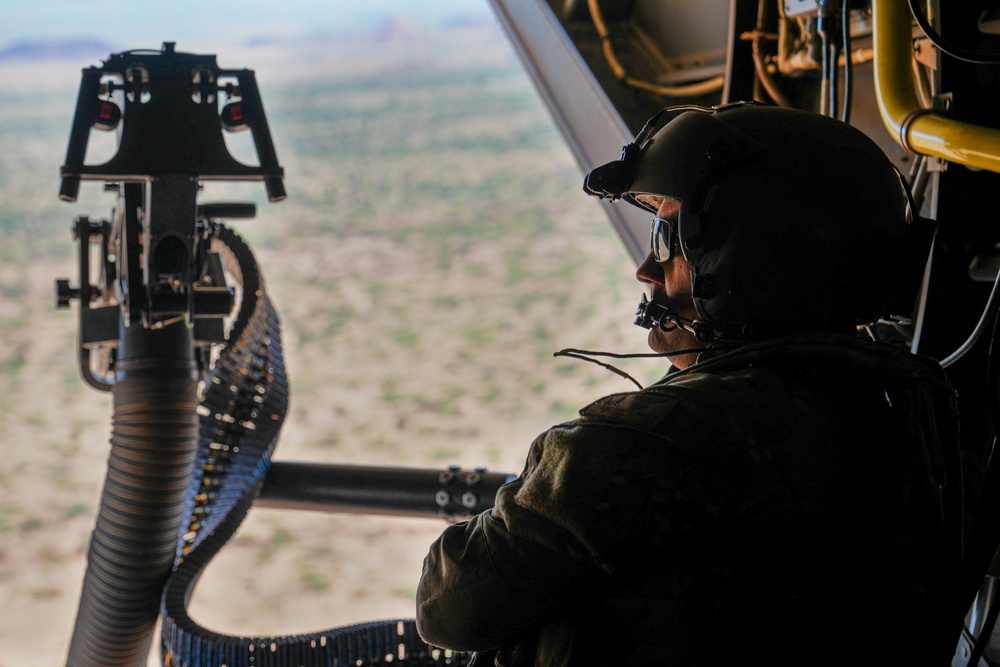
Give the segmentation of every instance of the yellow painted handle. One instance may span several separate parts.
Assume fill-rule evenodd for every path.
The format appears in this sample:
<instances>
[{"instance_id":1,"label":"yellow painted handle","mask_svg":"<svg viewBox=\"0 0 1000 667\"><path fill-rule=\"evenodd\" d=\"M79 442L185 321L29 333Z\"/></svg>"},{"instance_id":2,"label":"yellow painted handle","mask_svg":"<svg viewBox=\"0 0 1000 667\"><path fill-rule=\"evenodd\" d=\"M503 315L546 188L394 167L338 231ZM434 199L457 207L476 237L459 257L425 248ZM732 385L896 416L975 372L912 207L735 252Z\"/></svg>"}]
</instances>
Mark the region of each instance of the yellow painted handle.
<instances>
[{"instance_id":1,"label":"yellow painted handle","mask_svg":"<svg viewBox=\"0 0 1000 667\"><path fill-rule=\"evenodd\" d=\"M874 66L876 95L881 116L886 128L903 147L913 152L939 157L945 160L1000 173L1000 130L975 125L950 119L921 107L917 97L911 66L912 50L912 21L907 0L873 0L874 37Z\"/></svg>"}]
</instances>

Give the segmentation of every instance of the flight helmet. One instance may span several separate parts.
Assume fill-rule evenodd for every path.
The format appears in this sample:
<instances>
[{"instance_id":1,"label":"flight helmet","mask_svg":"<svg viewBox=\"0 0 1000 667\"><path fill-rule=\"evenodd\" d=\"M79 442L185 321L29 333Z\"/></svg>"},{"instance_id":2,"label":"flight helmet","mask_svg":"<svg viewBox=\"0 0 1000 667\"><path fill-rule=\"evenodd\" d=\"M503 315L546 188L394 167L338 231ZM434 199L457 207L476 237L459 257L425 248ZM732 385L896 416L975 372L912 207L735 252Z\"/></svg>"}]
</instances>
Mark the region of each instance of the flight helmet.
<instances>
[{"instance_id":1,"label":"flight helmet","mask_svg":"<svg viewBox=\"0 0 1000 667\"><path fill-rule=\"evenodd\" d=\"M817 113L750 103L738 103L709 108L689 106L667 108L655 115L615 161L592 170L583 186L588 194L617 201L621 199L654 213L664 196L680 203L677 231L679 249L691 265L692 296L703 338L747 340L800 331L847 331L880 318L892 293L908 219L908 191L897 169L871 139L851 125Z\"/></svg>"}]
</instances>

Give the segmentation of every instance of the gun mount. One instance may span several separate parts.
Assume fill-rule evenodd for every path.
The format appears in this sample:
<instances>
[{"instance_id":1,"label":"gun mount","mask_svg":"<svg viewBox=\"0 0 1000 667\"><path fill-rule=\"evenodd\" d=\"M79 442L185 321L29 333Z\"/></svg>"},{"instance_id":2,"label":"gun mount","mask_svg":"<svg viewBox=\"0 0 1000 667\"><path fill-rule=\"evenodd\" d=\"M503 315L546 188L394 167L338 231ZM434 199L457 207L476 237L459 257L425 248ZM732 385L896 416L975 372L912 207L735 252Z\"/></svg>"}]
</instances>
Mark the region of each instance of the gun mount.
<instances>
[{"instance_id":1,"label":"gun mount","mask_svg":"<svg viewBox=\"0 0 1000 667\"><path fill-rule=\"evenodd\" d=\"M198 55L176 52L174 42L165 42L161 51L134 50L111 55L103 66L84 69L65 163L61 170L62 181L59 198L75 202L81 180L147 182L172 174L207 180L263 180L271 202L284 200L283 170L278 163L253 70L220 70L213 55ZM110 132L121 124L122 132L118 152L104 164L84 164L91 128ZM260 164L254 167L237 161L226 149L222 130L237 131L251 130Z\"/></svg>"}]
</instances>

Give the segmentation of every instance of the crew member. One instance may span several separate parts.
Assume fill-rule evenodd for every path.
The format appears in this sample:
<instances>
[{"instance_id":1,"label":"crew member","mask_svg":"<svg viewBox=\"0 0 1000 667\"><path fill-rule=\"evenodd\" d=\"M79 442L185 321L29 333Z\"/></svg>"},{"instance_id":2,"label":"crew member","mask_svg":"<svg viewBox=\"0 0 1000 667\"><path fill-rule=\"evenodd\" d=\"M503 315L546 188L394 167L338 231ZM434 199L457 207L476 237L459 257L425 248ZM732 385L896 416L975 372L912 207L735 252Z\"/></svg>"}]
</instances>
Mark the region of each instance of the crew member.
<instances>
[{"instance_id":1,"label":"crew member","mask_svg":"<svg viewBox=\"0 0 1000 667\"><path fill-rule=\"evenodd\" d=\"M642 391L607 396L581 409L578 419L546 430L531 446L522 475L499 490L494 509L446 529L427 555L417 595L418 631L432 645L476 653L476 665L948 665L962 627L954 597L961 544L955 398L939 364L871 336L897 285L909 214L905 183L872 140L847 124L810 112L739 103L711 109L687 107L658 113L615 162L593 170L584 186L590 194L628 202L652 212L651 250L635 276L647 286L635 322L649 329L648 345L671 360L673 370Z\"/></svg>"}]
</instances>

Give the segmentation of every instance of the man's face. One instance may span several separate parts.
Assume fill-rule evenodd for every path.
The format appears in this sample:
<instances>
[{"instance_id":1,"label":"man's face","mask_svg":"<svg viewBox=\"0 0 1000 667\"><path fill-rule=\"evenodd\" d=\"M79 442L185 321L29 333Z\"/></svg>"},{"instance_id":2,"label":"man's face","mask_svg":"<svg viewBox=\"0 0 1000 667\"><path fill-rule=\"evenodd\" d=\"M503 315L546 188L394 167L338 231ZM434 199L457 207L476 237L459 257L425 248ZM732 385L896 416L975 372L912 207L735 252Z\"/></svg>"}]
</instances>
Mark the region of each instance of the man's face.
<instances>
[{"instance_id":1,"label":"man's face","mask_svg":"<svg viewBox=\"0 0 1000 667\"><path fill-rule=\"evenodd\" d=\"M636 279L650 286L649 301L668 307L688 321L698 318L691 296L692 287L690 266L678 247L668 261L656 262L651 251L637 270ZM647 342L651 349L660 353L669 353L702 347L693 334L680 328L669 325L666 329L656 326L650 329ZM676 222L680 204L664 198L658 207L657 216ZM697 353L670 356L671 363L678 368L685 368L696 361Z\"/></svg>"}]
</instances>

